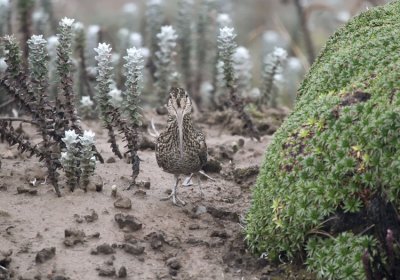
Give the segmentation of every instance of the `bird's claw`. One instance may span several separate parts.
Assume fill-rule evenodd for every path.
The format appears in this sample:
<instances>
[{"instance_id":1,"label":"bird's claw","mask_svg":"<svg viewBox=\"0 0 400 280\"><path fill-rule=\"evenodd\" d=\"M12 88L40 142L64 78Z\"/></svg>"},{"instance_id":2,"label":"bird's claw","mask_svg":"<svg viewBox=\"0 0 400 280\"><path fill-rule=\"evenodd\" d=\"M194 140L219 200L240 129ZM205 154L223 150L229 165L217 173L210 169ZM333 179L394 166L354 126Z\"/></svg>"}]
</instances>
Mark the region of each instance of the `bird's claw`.
<instances>
[{"instance_id":1,"label":"bird's claw","mask_svg":"<svg viewBox=\"0 0 400 280\"><path fill-rule=\"evenodd\" d=\"M179 206L180 206L179 203L183 205L181 206L185 206L186 204L186 202L179 198L175 192L173 191L172 190L171 194L166 197L159 199L162 201L168 200L172 198L172 201L174 205Z\"/></svg>"}]
</instances>

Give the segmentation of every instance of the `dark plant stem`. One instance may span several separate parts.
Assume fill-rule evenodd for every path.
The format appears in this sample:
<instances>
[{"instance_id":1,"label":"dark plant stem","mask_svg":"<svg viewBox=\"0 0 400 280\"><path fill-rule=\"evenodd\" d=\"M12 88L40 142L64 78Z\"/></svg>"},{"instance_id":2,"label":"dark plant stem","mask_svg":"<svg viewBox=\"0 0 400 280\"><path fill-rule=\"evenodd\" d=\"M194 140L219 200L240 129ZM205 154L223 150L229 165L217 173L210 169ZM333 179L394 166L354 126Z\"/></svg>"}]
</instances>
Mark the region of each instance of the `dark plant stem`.
<instances>
[{"instance_id":1,"label":"dark plant stem","mask_svg":"<svg viewBox=\"0 0 400 280\"><path fill-rule=\"evenodd\" d=\"M17 6L19 12L20 30L22 34L22 41L24 42L23 49L24 64L27 68L27 61L29 52L29 48L27 42L31 36L32 34L31 28L32 24L31 19L34 6L35 2L32 0L18 0Z\"/></svg>"},{"instance_id":2,"label":"dark plant stem","mask_svg":"<svg viewBox=\"0 0 400 280\"><path fill-rule=\"evenodd\" d=\"M38 122L28 119L20 118L5 117L1 117L0 120L1 121L9 121L7 122L16 121L23 122L32 124L37 126L39 125Z\"/></svg>"},{"instance_id":3,"label":"dark plant stem","mask_svg":"<svg viewBox=\"0 0 400 280\"><path fill-rule=\"evenodd\" d=\"M307 20L300 0L293 0L295 5L298 16L301 29L304 37L306 50L307 50L309 65L310 63L311 66L315 59L315 52L310 32L307 25Z\"/></svg>"},{"instance_id":4,"label":"dark plant stem","mask_svg":"<svg viewBox=\"0 0 400 280\"><path fill-rule=\"evenodd\" d=\"M109 124L106 124L106 128L108 131L109 142L113 153L119 158L122 159L123 157L116 142L116 139L113 127L111 123L107 123Z\"/></svg>"}]
</instances>

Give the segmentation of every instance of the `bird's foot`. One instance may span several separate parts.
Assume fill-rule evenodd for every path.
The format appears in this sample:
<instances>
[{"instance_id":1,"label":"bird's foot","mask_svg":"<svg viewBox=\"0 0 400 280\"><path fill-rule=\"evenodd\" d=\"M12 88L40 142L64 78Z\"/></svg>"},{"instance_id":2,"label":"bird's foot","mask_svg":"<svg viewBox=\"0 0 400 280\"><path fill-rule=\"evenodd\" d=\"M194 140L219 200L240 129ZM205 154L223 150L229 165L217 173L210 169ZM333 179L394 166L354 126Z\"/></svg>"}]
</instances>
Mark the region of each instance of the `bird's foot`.
<instances>
[{"instance_id":1,"label":"bird's foot","mask_svg":"<svg viewBox=\"0 0 400 280\"><path fill-rule=\"evenodd\" d=\"M178 204L182 204L182 206L185 206L186 204L186 202L179 198L177 195L176 191L173 189L171 193L171 194L166 197L159 199L162 201L168 200L172 198L172 201L174 205L179 206L181 206Z\"/></svg>"}]
</instances>

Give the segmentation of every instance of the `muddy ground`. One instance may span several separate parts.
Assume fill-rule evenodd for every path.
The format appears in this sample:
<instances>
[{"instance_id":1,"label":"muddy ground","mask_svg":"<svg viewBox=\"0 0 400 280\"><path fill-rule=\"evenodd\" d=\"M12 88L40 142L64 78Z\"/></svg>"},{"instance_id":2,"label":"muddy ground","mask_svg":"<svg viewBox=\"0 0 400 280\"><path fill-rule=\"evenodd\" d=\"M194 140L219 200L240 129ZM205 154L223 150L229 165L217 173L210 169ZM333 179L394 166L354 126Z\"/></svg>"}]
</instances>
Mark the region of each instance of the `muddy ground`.
<instances>
[{"instance_id":1,"label":"muddy ground","mask_svg":"<svg viewBox=\"0 0 400 280\"><path fill-rule=\"evenodd\" d=\"M208 172L216 181L201 180L205 196L201 198L198 186L179 187L179 194L188 204L183 207L174 206L171 201L159 201L174 184L173 176L162 171L157 165L154 151L150 148L140 151L141 165L138 181L146 181L151 183L125 191L129 184L130 166L124 159L120 160L113 155L107 141L107 134L96 121L83 121L83 127L96 133L96 146L107 162L103 164L98 163L90 190L86 193L79 189L71 193L66 186L64 175L61 170L62 198L57 198L51 185L45 183L45 167L35 158L28 158L4 143L0 144L0 155L3 159L0 171L0 265L6 268L12 279L80 279L85 280L118 278L133 279L312 279L302 267L285 264L272 264L251 254L246 249L243 237L243 218L250 204L252 188L266 147L274 136L264 135L259 143L244 136L233 136L232 131L224 130L218 125L203 122L198 125L206 134L210 157L221 164L222 170L216 173L218 166ZM114 204L117 199L111 196L111 188L114 184L118 188L117 195L125 198L122 205L131 203L131 209L116 208ZM156 124L161 130L166 121L166 116L156 116ZM39 138L27 124L23 127L36 142ZM119 146L124 147L123 140L119 137Z\"/></svg>"}]
</instances>

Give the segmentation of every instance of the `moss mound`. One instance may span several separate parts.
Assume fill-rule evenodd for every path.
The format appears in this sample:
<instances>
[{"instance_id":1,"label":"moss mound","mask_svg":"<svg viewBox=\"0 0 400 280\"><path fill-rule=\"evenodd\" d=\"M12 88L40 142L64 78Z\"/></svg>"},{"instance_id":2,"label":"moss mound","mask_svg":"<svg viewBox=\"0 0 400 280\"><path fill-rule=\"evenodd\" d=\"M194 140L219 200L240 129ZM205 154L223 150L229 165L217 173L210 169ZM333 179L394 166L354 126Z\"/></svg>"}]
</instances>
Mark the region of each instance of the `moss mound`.
<instances>
[{"instance_id":1,"label":"moss mound","mask_svg":"<svg viewBox=\"0 0 400 280\"><path fill-rule=\"evenodd\" d=\"M283 255L289 258L303 257L306 251L309 258L310 268L322 270L321 277L327 276L327 268L316 265L312 258L331 251L333 255L328 258L340 259L344 262L359 263L355 268L346 270L331 279L363 279L361 257L366 247L386 248L387 230L391 230L395 238L399 241L400 229L398 217L400 204L400 0L366 12L355 18L331 37L301 85L295 110L276 133L273 143L268 148L253 195L253 201L247 219L246 238L251 248L258 253L267 252L272 259ZM355 247L341 250L342 232ZM345 253L353 250L352 256Z\"/></svg>"}]
</instances>

